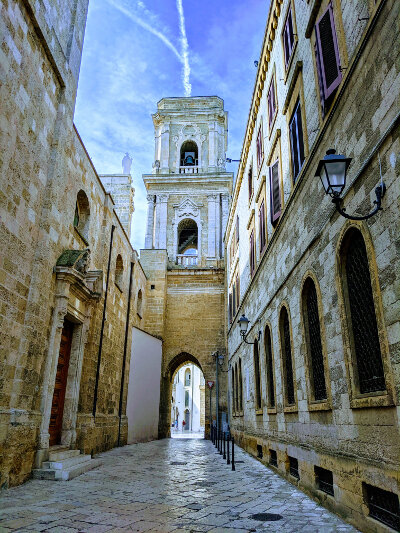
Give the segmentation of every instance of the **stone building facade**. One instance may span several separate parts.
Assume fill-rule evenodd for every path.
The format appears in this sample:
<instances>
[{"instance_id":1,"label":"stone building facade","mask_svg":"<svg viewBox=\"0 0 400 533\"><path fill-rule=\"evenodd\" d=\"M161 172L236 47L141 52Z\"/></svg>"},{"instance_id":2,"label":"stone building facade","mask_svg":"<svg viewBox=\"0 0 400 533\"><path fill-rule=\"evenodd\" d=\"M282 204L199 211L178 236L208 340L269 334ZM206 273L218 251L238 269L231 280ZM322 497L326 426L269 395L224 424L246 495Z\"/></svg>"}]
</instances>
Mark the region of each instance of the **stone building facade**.
<instances>
[{"instance_id":1,"label":"stone building facade","mask_svg":"<svg viewBox=\"0 0 400 533\"><path fill-rule=\"evenodd\" d=\"M225 238L227 259L227 297L230 301L228 335L230 414L231 430L238 442L261 460L363 531L385 531L399 528L400 458L399 406L400 396L399 351L400 327L399 227L400 143L399 139L400 79L399 3L393 0L369 1L330 1L272 0L269 14ZM342 204L348 214L364 215L374 208L375 189L383 179L386 189L381 211L368 220L347 220L336 211L315 173L328 148L351 158ZM239 334L238 319L243 313L250 321L246 345Z\"/></svg>"},{"instance_id":2,"label":"stone building facade","mask_svg":"<svg viewBox=\"0 0 400 533\"><path fill-rule=\"evenodd\" d=\"M117 215L113 198L104 188L73 124L74 110L88 0L74 0L41 2L6 0L0 3L1 46L0 59L1 84L0 161L1 168L0 217L0 324L1 330L0 387L0 487L21 483L30 476L33 468L39 469L49 456L53 445L90 454L108 449L126 441L127 425L125 410L132 326L142 327L144 321L146 277L128 238L129 227L123 226ZM131 205L132 190L125 198L125 204ZM124 180L130 184L131 177L125 175Z\"/></svg>"},{"instance_id":3,"label":"stone building facade","mask_svg":"<svg viewBox=\"0 0 400 533\"><path fill-rule=\"evenodd\" d=\"M163 346L159 433L160 437L170 435L171 419L171 394L172 380L176 370L185 363L191 362L199 366L206 380L215 380L215 359L211 355L217 351L225 355L225 280L223 234L227 221L232 180L232 174L225 171L227 143L227 114L219 97L193 97L189 98L165 98L160 101L153 119L155 130L155 160L152 173L143 176L148 195L148 212L145 247L141 252L141 262L148 278L147 295L147 311L144 326L147 331L163 338ZM221 379L220 413L226 413L225 380ZM209 433L209 398L205 397L205 429Z\"/></svg>"}]
</instances>

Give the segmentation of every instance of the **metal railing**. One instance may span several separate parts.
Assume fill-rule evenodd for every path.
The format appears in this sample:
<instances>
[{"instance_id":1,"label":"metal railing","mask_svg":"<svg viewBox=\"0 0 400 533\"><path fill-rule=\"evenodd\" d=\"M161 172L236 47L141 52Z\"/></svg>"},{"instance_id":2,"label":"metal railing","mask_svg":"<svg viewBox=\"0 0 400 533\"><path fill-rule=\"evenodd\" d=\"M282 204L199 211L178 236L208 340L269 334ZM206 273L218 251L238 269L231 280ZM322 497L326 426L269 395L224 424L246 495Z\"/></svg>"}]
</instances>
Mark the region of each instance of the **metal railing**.
<instances>
[{"instance_id":1,"label":"metal railing","mask_svg":"<svg viewBox=\"0 0 400 533\"><path fill-rule=\"evenodd\" d=\"M211 426L211 440L217 449L219 454L223 456L223 459L227 461L227 465L231 465L232 472L236 470L234 452L234 437L230 435L229 426L228 427L228 432L221 431L214 426Z\"/></svg>"},{"instance_id":2,"label":"metal railing","mask_svg":"<svg viewBox=\"0 0 400 533\"><path fill-rule=\"evenodd\" d=\"M196 255L191 255L177 254L176 259L176 263L177 265L186 266L196 266L198 263L198 256Z\"/></svg>"}]
</instances>

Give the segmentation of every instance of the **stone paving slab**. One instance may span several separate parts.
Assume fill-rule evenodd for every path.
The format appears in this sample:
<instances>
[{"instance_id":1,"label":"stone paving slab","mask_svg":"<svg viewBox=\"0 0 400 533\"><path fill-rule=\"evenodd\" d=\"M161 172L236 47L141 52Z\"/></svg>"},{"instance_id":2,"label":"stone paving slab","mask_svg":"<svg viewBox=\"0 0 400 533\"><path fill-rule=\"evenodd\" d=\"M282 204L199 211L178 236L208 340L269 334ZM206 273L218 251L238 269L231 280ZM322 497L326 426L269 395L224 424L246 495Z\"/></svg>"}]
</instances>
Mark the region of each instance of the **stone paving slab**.
<instances>
[{"instance_id":1,"label":"stone paving slab","mask_svg":"<svg viewBox=\"0 0 400 533\"><path fill-rule=\"evenodd\" d=\"M236 459L241 461L233 472L208 440L165 439L160 441L126 446L100 455L103 465L70 481L57 481L31 480L23 485L0 493L0 532L102 533L137 532L181 533L200 532L225 533L264 532L301 533L357 532L354 528L315 502L302 492L239 448L235 449ZM275 513L283 518L275 522L263 522L250 518L256 513Z\"/></svg>"}]
</instances>

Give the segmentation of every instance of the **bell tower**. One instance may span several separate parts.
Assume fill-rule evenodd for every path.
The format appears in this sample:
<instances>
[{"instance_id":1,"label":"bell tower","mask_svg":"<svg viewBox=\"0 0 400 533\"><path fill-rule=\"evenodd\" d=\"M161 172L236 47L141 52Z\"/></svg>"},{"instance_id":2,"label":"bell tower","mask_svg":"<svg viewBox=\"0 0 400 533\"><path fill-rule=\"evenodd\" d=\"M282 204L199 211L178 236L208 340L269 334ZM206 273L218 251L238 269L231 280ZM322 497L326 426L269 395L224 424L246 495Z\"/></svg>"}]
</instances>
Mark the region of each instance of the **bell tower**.
<instances>
[{"instance_id":1,"label":"bell tower","mask_svg":"<svg viewBox=\"0 0 400 533\"><path fill-rule=\"evenodd\" d=\"M216 381L216 359L211 354L225 354L225 301L224 278L225 267L223 238L227 221L233 177L225 168L227 146L228 116L221 98L213 97L164 98L158 104L153 119L155 134L155 155L152 173L143 175L147 192L148 208L145 247L141 252L141 263L148 279L146 331L163 338L163 345L159 432L161 438L169 435L171 424L171 388L174 375L182 365L190 362L199 366L206 381ZM220 425L226 417L227 407L225 403L226 380L219 383L220 403L213 399L213 419L219 419ZM205 396L205 430L207 436L210 426L210 395Z\"/></svg>"},{"instance_id":2,"label":"bell tower","mask_svg":"<svg viewBox=\"0 0 400 533\"><path fill-rule=\"evenodd\" d=\"M232 180L232 174L226 172L225 163L227 144L227 130L228 116L223 106L223 101L217 97L195 97L191 98L164 98L158 104L157 112L153 116L155 132L155 158L152 174L143 176L148 194L148 212L145 249L167 249L169 267L215 267L220 265L223 257L223 233L226 225Z\"/></svg>"}]
</instances>

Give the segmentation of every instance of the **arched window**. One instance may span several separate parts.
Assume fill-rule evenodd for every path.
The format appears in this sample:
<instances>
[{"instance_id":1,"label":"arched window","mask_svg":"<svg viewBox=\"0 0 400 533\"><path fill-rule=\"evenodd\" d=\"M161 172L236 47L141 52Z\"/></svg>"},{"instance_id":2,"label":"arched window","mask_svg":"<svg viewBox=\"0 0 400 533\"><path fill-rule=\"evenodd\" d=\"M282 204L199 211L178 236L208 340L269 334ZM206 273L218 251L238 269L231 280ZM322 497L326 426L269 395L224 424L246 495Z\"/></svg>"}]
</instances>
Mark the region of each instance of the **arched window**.
<instances>
[{"instance_id":1,"label":"arched window","mask_svg":"<svg viewBox=\"0 0 400 533\"><path fill-rule=\"evenodd\" d=\"M327 400L327 395L322 341L321 339L321 331L320 316L318 306L318 298L315 284L312 278L308 277L304 283L302 296L303 318L305 329L310 385L312 400L316 401L321 400Z\"/></svg>"},{"instance_id":2,"label":"arched window","mask_svg":"<svg viewBox=\"0 0 400 533\"><path fill-rule=\"evenodd\" d=\"M275 408L275 396L274 377L273 362L272 345L272 341L270 328L268 325L265 327L264 340L266 369L267 377L266 375L267 387L267 404L269 408Z\"/></svg>"},{"instance_id":3,"label":"arched window","mask_svg":"<svg viewBox=\"0 0 400 533\"><path fill-rule=\"evenodd\" d=\"M191 373L189 367L185 372L185 386L190 386L191 384Z\"/></svg>"},{"instance_id":4,"label":"arched window","mask_svg":"<svg viewBox=\"0 0 400 533\"><path fill-rule=\"evenodd\" d=\"M198 166L198 149L197 144L193 141L186 141L181 145L180 156L180 166Z\"/></svg>"},{"instance_id":5,"label":"arched window","mask_svg":"<svg viewBox=\"0 0 400 533\"><path fill-rule=\"evenodd\" d=\"M198 245L198 229L197 225L195 221L191 219L184 219L179 223L178 228L178 254L189 255L197 255Z\"/></svg>"},{"instance_id":6,"label":"arched window","mask_svg":"<svg viewBox=\"0 0 400 533\"><path fill-rule=\"evenodd\" d=\"M261 409L262 405L261 404L261 389L260 368L260 364L259 351L258 342L259 341L255 340L254 347L254 368L255 390L255 405L257 410Z\"/></svg>"},{"instance_id":7,"label":"arched window","mask_svg":"<svg viewBox=\"0 0 400 533\"><path fill-rule=\"evenodd\" d=\"M280 315L280 327L281 349L283 366L284 382L284 393L286 406L290 406L295 404L294 380L292 358L292 351L289 318L286 307L282 307Z\"/></svg>"},{"instance_id":8,"label":"arched window","mask_svg":"<svg viewBox=\"0 0 400 533\"><path fill-rule=\"evenodd\" d=\"M239 373L238 377L239 383L239 409L242 413L243 409L243 388L242 373L242 369L241 358L239 358Z\"/></svg>"},{"instance_id":9,"label":"arched window","mask_svg":"<svg viewBox=\"0 0 400 533\"><path fill-rule=\"evenodd\" d=\"M83 238L87 241L89 233L89 228L90 210L88 198L86 194L83 190L80 190L77 195L74 218L74 226Z\"/></svg>"},{"instance_id":10,"label":"arched window","mask_svg":"<svg viewBox=\"0 0 400 533\"><path fill-rule=\"evenodd\" d=\"M342 261L342 276L347 314L351 348L356 368L356 379L358 387L360 393L368 393L378 391L382 391L386 389L384 373L372 287L367 253L363 236L359 230L352 228L347 233L343 242L340 253Z\"/></svg>"},{"instance_id":11,"label":"arched window","mask_svg":"<svg viewBox=\"0 0 400 533\"><path fill-rule=\"evenodd\" d=\"M122 258L120 254L118 254L116 259L115 278L115 283L118 287L121 291L122 290L123 270L124 270Z\"/></svg>"},{"instance_id":12,"label":"arched window","mask_svg":"<svg viewBox=\"0 0 400 533\"><path fill-rule=\"evenodd\" d=\"M142 290L140 290L138 291L137 300L137 314L138 314L141 319L142 317L142 309L143 301Z\"/></svg>"},{"instance_id":13,"label":"arched window","mask_svg":"<svg viewBox=\"0 0 400 533\"><path fill-rule=\"evenodd\" d=\"M236 362L235 367L235 407L236 412L240 411L239 410L239 406L238 391L238 367Z\"/></svg>"},{"instance_id":14,"label":"arched window","mask_svg":"<svg viewBox=\"0 0 400 533\"><path fill-rule=\"evenodd\" d=\"M233 365L231 370L231 374L232 398L232 412L235 413L236 411L236 404L235 385L235 369Z\"/></svg>"}]
</instances>

